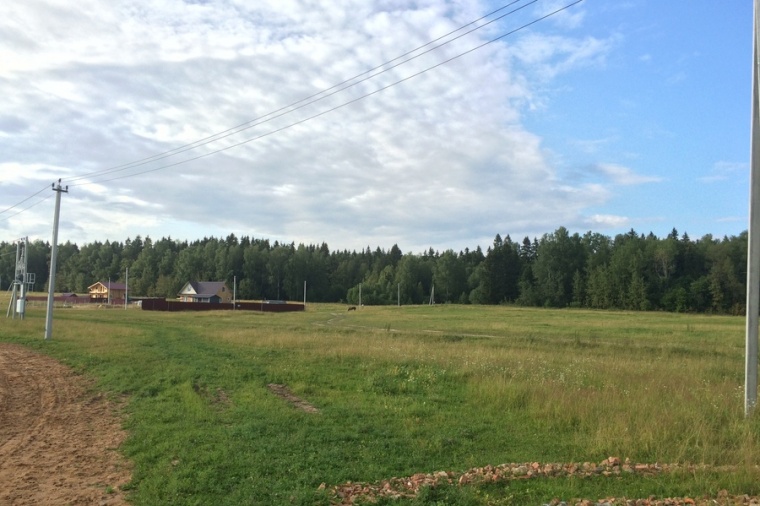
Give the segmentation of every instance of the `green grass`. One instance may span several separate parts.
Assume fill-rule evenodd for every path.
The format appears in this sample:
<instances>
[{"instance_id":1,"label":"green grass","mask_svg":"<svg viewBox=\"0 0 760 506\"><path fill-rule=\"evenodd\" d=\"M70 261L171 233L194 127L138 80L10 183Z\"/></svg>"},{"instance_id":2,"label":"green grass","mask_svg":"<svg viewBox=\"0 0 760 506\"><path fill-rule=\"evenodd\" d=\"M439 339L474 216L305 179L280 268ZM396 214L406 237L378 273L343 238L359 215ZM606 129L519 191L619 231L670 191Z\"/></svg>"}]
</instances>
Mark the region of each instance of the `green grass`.
<instances>
[{"instance_id":1,"label":"green grass","mask_svg":"<svg viewBox=\"0 0 760 506\"><path fill-rule=\"evenodd\" d=\"M43 342L44 310L30 307L25 320L6 320L0 329L0 341L18 342L56 357L97 381L98 388L125 401L125 423L130 436L121 450L135 465L130 498L136 504L329 504L329 487L350 481L365 482L440 470L463 471L472 467L511 462L598 462L611 455L639 462L670 462L736 466L734 472L600 479L547 479L428 490L407 504L529 504L576 497L714 495L723 488L735 493L759 493L760 421L743 417L744 320L736 317L462 306L365 307L349 314L339 305L310 305L304 313L264 314L250 312L168 313L115 310L56 309L53 341ZM314 415L296 409L267 390L268 383L284 384L321 411Z\"/></svg>"}]
</instances>

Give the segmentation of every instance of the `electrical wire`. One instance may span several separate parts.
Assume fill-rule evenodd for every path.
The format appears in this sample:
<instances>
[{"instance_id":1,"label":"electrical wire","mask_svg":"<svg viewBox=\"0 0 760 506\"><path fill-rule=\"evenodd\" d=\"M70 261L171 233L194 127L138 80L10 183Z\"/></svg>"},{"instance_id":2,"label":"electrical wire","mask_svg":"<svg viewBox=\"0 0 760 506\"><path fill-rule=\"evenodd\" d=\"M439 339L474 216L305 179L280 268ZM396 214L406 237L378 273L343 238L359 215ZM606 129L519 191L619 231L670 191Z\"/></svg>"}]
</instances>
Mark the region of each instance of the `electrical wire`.
<instances>
[{"instance_id":1,"label":"electrical wire","mask_svg":"<svg viewBox=\"0 0 760 506\"><path fill-rule=\"evenodd\" d=\"M66 179L70 183L91 178L124 171L177 155L217 141L284 116L332 96L396 68L433 51L519 11L540 0L533 0L513 10L420 53L412 56L415 52L432 45L509 7L524 0L515 0L483 16L399 56L316 93L273 111L218 133L155 155L124 164L92 172L75 177ZM399 63L391 64L408 56L409 58ZM359 77L370 75L359 80ZM110 181L114 179L101 180Z\"/></svg>"},{"instance_id":2,"label":"electrical wire","mask_svg":"<svg viewBox=\"0 0 760 506\"><path fill-rule=\"evenodd\" d=\"M416 55L411 55L475 24L521 1L515 0L477 19L384 63L309 96L269 113L218 133L165 152L125 164L66 179L69 182L101 177L124 171L176 155L228 137L290 113L324 99L400 66L514 13L538 1L533 0L515 9ZM68 185L72 187L103 183L136 176L173 167L216 154L269 136L317 118L372 96L462 57L581 3L584 0L577 0L486 42L420 71L375 90L318 113L254 137L196 156L158 167L105 179L101 179ZM6 213L37 196L49 187L45 187L21 201L0 212L0 216ZM0 218L0 222L8 220L36 206L49 199L51 195L5 218ZM387 66L408 56L406 60ZM369 75L355 82L358 78Z\"/></svg>"},{"instance_id":3,"label":"electrical wire","mask_svg":"<svg viewBox=\"0 0 760 506\"><path fill-rule=\"evenodd\" d=\"M9 216L3 217L0 218L0 222L7 221L14 217L19 215L36 206L50 199L54 195L52 194L48 196L25 208ZM40 191L24 200L23 202L28 200L42 192ZM21 202L13 206L11 207L17 207ZM43 189L49 189L47 187Z\"/></svg>"},{"instance_id":4,"label":"electrical wire","mask_svg":"<svg viewBox=\"0 0 760 506\"><path fill-rule=\"evenodd\" d=\"M281 127L248 139L205 153L169 164L137 172L122 175L111 178L68 185L72 187L109 182L163 170L213 155L275 134L338 110L372 96L442 66L527 28L574 6L585 0L577 0L553 11L508 32L422 70L380 88L328 109Z\"/></svg>"},{"instance_id":5,"label":"electrical wire","mask_svg":"<svg viewBox=\"0 0 760 506\"><path fill-rule=\"evenodd\" d=\"M49 188L49 186L46 186L42 188L42 189L17 203L12 206L9 207L2 211L0 211L0 215L1 215L15 208L33 198Z\"/></svg>"}]
</instances>

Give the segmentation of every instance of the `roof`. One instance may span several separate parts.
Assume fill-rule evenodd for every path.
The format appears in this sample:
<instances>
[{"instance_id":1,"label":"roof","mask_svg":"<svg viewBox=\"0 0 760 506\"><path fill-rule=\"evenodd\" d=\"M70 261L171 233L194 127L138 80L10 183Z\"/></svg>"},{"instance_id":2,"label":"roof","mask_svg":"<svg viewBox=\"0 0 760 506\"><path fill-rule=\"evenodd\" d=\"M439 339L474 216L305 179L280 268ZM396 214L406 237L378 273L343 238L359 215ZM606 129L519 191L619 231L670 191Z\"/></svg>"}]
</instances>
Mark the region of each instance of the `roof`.
<instances>
[{"instance_id":1,"label":"roof","mask_svg":"<svg viewBox=\"0 0 760 506\"><path fill-rule=\"evenodd\" d=\"M227 286L225 282L211 282L205 281L201 282L197 281L190 281L188 284L191 286L196 296L201 297L210 297L216 295L222 288Z\"/></svg>"},{"instance_id":2,"label":"roof","mask_svg":"<svg viewBox=\"0 0 760 506\"><path fill-rule=\"evenodd\" d=\"M89 286L88 289L91 289L97 285L100 284L110 290L126 290L126 284L122 283L110 282L105 282L99 281Z\"/></svg>"}]
</instances>

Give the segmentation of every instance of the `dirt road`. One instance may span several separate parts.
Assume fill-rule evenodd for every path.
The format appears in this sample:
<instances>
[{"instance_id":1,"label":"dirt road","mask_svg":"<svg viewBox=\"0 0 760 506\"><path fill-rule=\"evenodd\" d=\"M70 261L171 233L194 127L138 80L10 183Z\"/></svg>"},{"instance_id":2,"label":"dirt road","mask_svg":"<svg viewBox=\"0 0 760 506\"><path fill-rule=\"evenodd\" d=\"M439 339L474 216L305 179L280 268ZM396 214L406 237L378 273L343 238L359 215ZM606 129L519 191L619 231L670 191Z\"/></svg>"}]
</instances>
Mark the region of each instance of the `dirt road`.
<instances>
[{"instance_id":1,"label":"dirt road","mask_svg":"<svg viewBox=\"0 0 760 506\"><path fill-rule=\"evenodd\" d=\"M116 450L125 437L113 405L102 396L92 391L87 381L56 361L17 345L0 343L0 505L125 505L124 494L119 487L130 481L129 466Z\"/></svg>"}]
</instances>

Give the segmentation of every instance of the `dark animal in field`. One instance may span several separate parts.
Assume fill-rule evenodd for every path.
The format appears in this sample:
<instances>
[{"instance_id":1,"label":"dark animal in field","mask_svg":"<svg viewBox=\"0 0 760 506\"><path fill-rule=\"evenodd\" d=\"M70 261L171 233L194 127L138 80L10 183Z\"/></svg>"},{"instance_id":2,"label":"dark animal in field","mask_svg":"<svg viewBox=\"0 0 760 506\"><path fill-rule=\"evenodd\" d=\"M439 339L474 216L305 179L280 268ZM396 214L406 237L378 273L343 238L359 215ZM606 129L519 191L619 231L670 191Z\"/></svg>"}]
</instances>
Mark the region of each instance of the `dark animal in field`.
<instances>
[{"instance_id":1,"label":"dark animal in field","mask_svg":"<svg viewBox=\"0 0 760 506\"><path fill-rule=\"evenodd\" d=\"M356 310L356 306L350 306L349 308L348 306L348 311Z\"/></svg>"}]
</instances>

